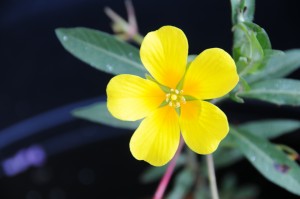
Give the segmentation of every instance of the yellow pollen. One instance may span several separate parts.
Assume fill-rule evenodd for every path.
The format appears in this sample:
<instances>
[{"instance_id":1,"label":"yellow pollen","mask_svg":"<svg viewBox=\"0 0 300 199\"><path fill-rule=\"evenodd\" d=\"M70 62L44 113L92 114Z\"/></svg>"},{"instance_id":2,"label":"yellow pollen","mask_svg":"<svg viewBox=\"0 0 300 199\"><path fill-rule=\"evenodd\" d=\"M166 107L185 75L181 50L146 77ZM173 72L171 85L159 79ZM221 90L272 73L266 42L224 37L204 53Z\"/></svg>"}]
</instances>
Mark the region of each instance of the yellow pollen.
<instances>
[{"instance_id":1,"label":"yellow pollen","mask_svg":"<svg viewBox=\"0 0 300 199\"><path fill-rule=\"evenodd\" d=\"M180 104L185 104L186 102L186 101L183 95L182 96L183 90L180 90L180 91L176 89L170 89L170 92L166 94L166 102L167 102L169 106L176 108L178 108L182 105Z\"/></svg>"}]
</instances>

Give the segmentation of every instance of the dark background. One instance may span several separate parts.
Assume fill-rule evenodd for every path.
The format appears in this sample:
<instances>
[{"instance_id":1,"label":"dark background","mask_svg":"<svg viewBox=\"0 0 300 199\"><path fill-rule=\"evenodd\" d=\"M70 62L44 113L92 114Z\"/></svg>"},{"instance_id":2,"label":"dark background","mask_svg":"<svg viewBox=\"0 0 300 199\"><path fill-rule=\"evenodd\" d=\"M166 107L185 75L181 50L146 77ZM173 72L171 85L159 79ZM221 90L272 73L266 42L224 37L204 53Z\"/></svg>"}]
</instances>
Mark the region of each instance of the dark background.
<instances>
[{"instance_id":1,"label":"dark background","mask_svg":"<svg viewBox=\"0 0 300 199\"><path fill-rule=\"evenodd\" d=\"M60 27L70 27L83 26L97 29L111 33L110 21L103 13L104 6L108 6L126 18L126 14L123 1L116 0L7 0L0 3L0 121L0 129L4 129L17 123L47 111L76 102L101 96L104 98L106 85L112 76L98 71L81 62L65 51L56 38L54 29ZM131 132L96 125L82 120L73 120L61 125L39 132L33 136L29 136L6 147L0 149L0 161L15 154L18 150L36 143L44 146L48 155L47 162L43 167L30 169L13 177L0 176L0 199L17 199L24 198L28 199L107 198L141 198L152 195L157 184L141 185L138 180L139 175L148 164L134 160L129 151L128 144ZM230 5L229 1L212 0L208 1L193 0L137 1L133 1L136 11L140 32L144 34L167 24L177 26L185 32L189 41L189 54L197 54L208 47L220 47L230 52L232 42ZM265 29L268 33L274 49L286 50L300 47L300 22L299 1L295 0L285 1L274 0L272 1L257 1L256 13L254 21ZM232 121L236 123L257 118L288 118L299 119L300 108L290 107L280 107L250 101L248 106L226 103L222 107ZM240 183L251 183L258 184L261 188L260 198L283 195L287 198L297 198L282 189L268 182L245 160L240 163L226 170L235 171L239 174ZM97 132L104 137L84 145L79 142L72 143L72 137L66 137L67 142L63 142L60 136L66 133L83 135L78 130L90 132L89 136L93 137ZM295 133L274 140L278 142L290 145L299 151L298 141L300 136ZM294 73L289 77L299 79L299 70ZM49 142L53 138L57 138L57 142ZM93 139L86 138L87 143Z\"/></svg>"}]
</instances>

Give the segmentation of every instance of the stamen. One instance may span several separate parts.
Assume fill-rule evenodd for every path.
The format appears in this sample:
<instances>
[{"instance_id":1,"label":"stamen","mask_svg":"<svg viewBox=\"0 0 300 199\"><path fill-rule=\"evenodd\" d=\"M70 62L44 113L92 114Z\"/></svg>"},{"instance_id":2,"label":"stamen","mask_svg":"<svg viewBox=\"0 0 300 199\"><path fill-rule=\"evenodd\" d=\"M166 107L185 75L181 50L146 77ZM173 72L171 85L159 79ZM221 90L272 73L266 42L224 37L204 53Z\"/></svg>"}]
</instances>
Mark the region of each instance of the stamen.
<instances>
[{"instance_id":1,"label":"stamen","mask_svg":"<svg viewBox=\"0 0 300 199\"><path fill-rule=\"evenodd\" d=\"M168 94L170 93L166 94L166 102L169 102L170 98L170 94Z\"/></svg>"},{"instance_id":2,"label":"stamen","mask_svg":"<svg viewBox=\"0 0 300 199\"><path fill-rule=\"evenodd\" d=\"M185 104L186 102L186 101L183 95L182 96L183 90L180 90L180 91L176 89L170 89L170 92L166 94L166 102L167 102L169 106L176 108L178 108L182 105L180 104Z\"/></svg>"}]
</instances>

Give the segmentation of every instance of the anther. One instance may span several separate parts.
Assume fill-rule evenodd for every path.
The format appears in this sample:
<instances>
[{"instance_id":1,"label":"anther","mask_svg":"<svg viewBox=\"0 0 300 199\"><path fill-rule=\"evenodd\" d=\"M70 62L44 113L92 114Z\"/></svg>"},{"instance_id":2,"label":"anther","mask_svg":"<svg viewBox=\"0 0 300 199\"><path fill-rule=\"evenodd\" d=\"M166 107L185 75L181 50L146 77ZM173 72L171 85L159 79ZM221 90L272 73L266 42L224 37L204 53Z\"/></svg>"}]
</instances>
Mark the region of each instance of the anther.
<instances>
[{"instance_id":1,"label":"anther","mask_svg":"<svg viewBox=\"0 0 300 199\"><path fill-rule=\"evenodd\" d=\"M185 98L184 97L183 95L182 97L183 90L180 90L180 91L176 89L170 89L170 92L166 94L166 102L167 102L169 106L176 108L178 108L182 105L180 104L185 104L186 102Z\"/></svg>"}]
</instances>

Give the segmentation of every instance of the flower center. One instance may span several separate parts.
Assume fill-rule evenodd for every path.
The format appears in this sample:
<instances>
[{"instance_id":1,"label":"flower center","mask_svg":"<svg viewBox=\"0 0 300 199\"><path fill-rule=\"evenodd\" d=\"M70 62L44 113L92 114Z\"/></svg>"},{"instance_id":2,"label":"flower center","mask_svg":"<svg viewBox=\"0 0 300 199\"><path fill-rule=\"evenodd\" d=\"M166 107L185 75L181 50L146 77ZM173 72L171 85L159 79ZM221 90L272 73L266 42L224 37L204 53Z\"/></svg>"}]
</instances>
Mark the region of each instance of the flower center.
<instances>
[{"instance_id":1,"label":"flower center","mask_svg":"<svg viewBox=\"0 0 300 199\"><path fill-rule=\"evenodd\" d=\"M183 90L180 90L180 91L176 89L170 89L170 92L166 94L166 102L167 102L169 106L176 108L178 108L182 105L180 104L185 104L186 102L186 101L183 95L182 96Z\"/></svg>"}]
</instances>

